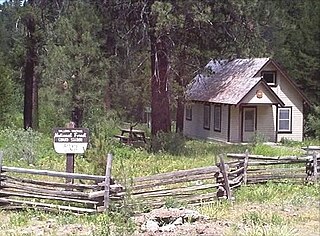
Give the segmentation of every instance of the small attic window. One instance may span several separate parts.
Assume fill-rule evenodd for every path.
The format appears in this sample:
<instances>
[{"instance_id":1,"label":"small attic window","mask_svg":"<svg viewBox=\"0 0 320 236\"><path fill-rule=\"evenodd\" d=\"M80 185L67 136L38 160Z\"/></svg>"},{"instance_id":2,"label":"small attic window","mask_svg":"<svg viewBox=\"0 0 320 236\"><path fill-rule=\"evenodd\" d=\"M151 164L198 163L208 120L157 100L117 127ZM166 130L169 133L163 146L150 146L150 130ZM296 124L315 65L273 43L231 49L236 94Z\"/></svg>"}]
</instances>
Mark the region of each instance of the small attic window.
<instances>
[{"instance_id":1,"label":"small attic window","mask_svg":"<svg viewBox=\"0 0 320 236\"><path fill-rule=\"evenodd\" d=\"M276 71L263 71L261 72L261 76L262 76L264 81L269 85L272 86L276 86L277 84L276 75Z\"/></svg>"}]
</instances>

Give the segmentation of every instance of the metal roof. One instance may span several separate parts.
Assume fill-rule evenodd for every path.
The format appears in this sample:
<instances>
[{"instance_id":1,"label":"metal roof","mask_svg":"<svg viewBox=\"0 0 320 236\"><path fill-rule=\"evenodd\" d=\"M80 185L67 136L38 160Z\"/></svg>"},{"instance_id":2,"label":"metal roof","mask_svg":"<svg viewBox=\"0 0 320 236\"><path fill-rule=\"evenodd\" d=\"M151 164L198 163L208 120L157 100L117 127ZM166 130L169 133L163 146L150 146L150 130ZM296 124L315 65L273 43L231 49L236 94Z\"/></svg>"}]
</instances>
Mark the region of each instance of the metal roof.
<instances>
[{"instance_id":1,"label":"metal roof","mask_svg":"<svg viewBox=\"0 0 320 236\"><path fill-rule=\"evenodd\" d=\"M260 77L255 77L260 70L271 58L253 58L251 59L235 59L230 61L226 60L212 60L206 65L205 70L206 72L196 76L190 84L187 89L186 97L188 100L210 102L228 104L238 104L242 99L256 84L263 79Z\"/></svg>"}]
</instances>

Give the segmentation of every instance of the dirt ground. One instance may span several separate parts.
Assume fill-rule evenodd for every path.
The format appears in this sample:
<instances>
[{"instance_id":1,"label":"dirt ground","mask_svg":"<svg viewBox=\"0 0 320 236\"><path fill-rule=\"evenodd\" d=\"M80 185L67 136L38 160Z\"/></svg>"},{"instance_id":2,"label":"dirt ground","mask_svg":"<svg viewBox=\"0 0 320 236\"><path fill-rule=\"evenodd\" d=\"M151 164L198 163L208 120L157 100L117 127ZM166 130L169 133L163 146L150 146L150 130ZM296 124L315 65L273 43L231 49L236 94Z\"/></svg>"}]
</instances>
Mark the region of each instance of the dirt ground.
<instances>
[{"instance_id":1,"label":"dirt ground","mask_svg":"<svg viewBox=\"0 0 320 236\"><path fill-rule=\"evenodd\" d=\"M313 207L307 206L286 206L274 204L251 204L247 203L233 206L222 216L217 219L203 219L192 222L187 222L183 224L175 226L174 230L165 232L155 231L156 232L142 230L141 226L143 222L136 219L137 229L133 236L214 236L247 235L246 232L250 232L250 226L243 221L243 215L249 212L256 212L264 214L277 213L283 220L282 225L290 228L292 235L315 236L320 236L320 212L319 203ZM87 236L94 235L94 231L95 225L91 224L87 224L83 225L79 223L67 224L62 224L53 219L43 221L36 219L31 219L27 225L6 229L0 230L0 236L11 235L49 236L54 235L65 236L74 235ZM9 223L9 218L3 217L1 213L1 221L0 226ZM120 235L127 236L123 234L118 234L115 229L113 233L109 235ZM261 227L268 227L271 225L266 224Z\"/></svg>"}]
</instances>

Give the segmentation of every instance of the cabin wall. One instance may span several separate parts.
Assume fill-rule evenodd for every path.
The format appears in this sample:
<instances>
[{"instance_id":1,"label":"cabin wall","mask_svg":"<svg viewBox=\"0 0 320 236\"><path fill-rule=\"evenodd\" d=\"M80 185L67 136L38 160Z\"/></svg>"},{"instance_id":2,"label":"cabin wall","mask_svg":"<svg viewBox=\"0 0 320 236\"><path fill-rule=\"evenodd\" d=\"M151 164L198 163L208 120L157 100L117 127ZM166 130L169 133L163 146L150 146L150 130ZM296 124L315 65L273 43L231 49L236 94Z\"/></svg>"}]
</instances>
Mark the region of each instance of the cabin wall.
<instances>
[{"instance_id":1,"label":"cabin wall","mask_svg":"<svg viewBox=\"0 0 320 236\"><path fill-rule=\"evenodd\" d=\"M185 117L184 123L184 127L183 131L184 135L191 138L195 138L211 140L222 141L226 142L228 135L228 105L221 105L221 132L214 130L214 104L209 103L211 108L210 125L210 129L206 129L203 127L204 121L204 103L192 103L192 120L187 120ZM185 116L186 118L186 113Z\"/></svg>"},{"instance_id":2,"label":"cabin wall","mask_svg":"<svg viewBox=\"0 0 320 236\"><path fill-rule=\"evenodd\" d=\"M281 141L282 138L298 141L303 141L303 99L292 84L288 80L280 71L277 71L277 87L271 87L273 90L285 104L285 107L292 107L292 114L291 118L292 126L292 132L282 133L278 131L277 138L277 142ZM269 64L262 69L264 70L278 70L273 64ZM273 110L274 117L276 117L277 111L276 107L274 107Z\"/></svg>"}]
</instances>

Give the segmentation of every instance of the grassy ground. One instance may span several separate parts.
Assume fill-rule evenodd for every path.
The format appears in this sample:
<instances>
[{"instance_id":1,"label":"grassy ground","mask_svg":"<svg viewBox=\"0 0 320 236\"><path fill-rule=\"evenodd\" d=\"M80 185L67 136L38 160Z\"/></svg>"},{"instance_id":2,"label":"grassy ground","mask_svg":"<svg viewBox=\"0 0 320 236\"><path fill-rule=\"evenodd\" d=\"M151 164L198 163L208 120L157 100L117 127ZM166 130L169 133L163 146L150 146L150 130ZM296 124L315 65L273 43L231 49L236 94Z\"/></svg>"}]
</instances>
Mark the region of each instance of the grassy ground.
<instances>
[{"instance_id":1,"label":"grassy ground","mask_svg":"<svg viewBox=\"0 0 320 236\"><path fill-rule=\"evenodd\" d=\"M270 184L242 187L234 193L235 201L231 203L219 202L202 206L197 209L211 218L211 223L223 228L223 235L263 235L267 236L278 235L319 235L320 231L319 186L288 183L284 184L268 183ZM153 153L143 148L133 148L121 145L104 133L99 133L98 135L92 134L90 147L84 156L76 156L76 172L91 174L104 174L105 154L111 151L114 155L112 174L118 180L128 179L138 176L142 176L171 171L211 165L215 164L215 159L219 154L234 153L240 153L248 149L250 153L269 156L302 155L301 147L310 143L298 143L286 142L284 146L271 146L262 144L248 145L234 145L181 139L181 137L163 137L166 139L165 145L161 144L158 152ZM130 218L134 209L124 208L110 214L84 215L78 215L58 213L47 213L35 210L19 211L0 211L0 235L131 235L136 228ZM51 138L31 131L25 132L21 130L1 130L0 135L0 150L4 150L4 165L64 171L65 167L65 156L56 154L53 150ZM319 144L317 140L313 144Z\"/></svg>"}]
</instances>

